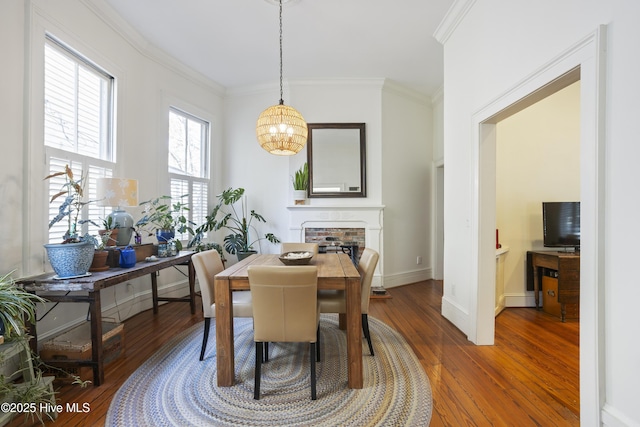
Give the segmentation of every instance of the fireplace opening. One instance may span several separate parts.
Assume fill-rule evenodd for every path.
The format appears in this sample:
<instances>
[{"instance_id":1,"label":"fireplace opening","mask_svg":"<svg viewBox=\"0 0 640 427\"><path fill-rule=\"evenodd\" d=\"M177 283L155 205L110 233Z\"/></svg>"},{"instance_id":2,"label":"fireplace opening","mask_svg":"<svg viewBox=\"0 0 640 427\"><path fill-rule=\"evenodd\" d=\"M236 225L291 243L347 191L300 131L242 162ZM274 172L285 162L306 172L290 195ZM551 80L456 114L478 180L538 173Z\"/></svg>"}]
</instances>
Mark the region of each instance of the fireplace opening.
<instances>
[{"instance_id":1,"label":"fireplace opening","mask_svg":"<svg viewBox=\"0 0 640 427\"><path fill-rule=\"evenodd\" d=\"M355 265L359 262L360 256L365 247L365 228L305 228L305 242L310 243L317 243L319 246L319 253L340 251L349 254Z\"/></svg>"}]
</instances>

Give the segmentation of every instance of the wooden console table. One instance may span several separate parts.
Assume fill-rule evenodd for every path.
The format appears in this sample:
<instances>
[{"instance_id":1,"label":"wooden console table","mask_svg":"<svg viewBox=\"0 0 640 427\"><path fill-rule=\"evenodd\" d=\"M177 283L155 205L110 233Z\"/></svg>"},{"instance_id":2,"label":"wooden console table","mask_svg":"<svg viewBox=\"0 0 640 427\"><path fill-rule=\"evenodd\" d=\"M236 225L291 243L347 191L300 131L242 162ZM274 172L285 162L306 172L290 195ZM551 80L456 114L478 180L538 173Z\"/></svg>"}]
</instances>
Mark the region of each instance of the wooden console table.
<instances>
[{"instance_id":1,"label":"wooden console table","mask_svg":"<svg viewBox=\"0 0 640 427\"><path fill-rule=\"evenodd\" d=\"M103 272L93 272L90 276L68 279L54 279L55 273L46 273L17 280L16 283L22 286L26 291L36 294L47 293L55 291L68 291L66 295L41 295L50 302L58 302L89 303L91 330L92 356L91 360L45 361L49 363L62 365L69 364L92 367L94 379L93 384L99 387L104 381L104 369L102 337L102 317L100 291L135 278L150 275L153 299L153 313L158 314L158 301L179 301L190 302L192 315L196 310L195 287L195 271L191 262L192 251L181 251L176 257L160 258L154 262L139 262L132 268L112 268ZM188 265L189 296L181 298L159 297L158 293L156 272L177 265ZM37 352L37 333L35 325L30 325L30 333L33 337L30 342L32 350Z\"/></svg>"},{"instance_id":2,"label":"wooden console table","mask_svg":"<svg viewBox=\"0 0 640 427\"><path fill-rule=\"evenodd\" d=\"M579 304L580 290L580 256L579 252L540 252L533 251L529 252L531 256L534 290L535 302L536 309L540 309L539 298L539 292L541 288L541 279L540 268L546 268L552 270L557 271L558 287L557 299L561 306L561 320L565 323L566 311L566 304Z\"/></svg>"}]
</instances>

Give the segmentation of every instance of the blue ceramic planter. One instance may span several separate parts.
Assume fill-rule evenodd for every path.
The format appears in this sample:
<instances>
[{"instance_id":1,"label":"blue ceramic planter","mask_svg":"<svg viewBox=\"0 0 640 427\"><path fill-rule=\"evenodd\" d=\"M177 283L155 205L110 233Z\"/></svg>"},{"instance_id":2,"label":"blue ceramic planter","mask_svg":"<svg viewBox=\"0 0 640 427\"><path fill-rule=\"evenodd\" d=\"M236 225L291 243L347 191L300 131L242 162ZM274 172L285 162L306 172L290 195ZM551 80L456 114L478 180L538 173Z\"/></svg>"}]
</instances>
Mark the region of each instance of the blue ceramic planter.
<instances>
[{"instance_id":1,"label":"blue ceramic planter","mask_svg":"<svg viewBox=\"0 0 640 427\"><path fill-rule=\"evenodd\" d=\"M167 243L167 242L175 237L175 230L171 229L172 230L156 230L156 237L158 241L159 244Z\"/></svg>"},{"instance_id":2,"label":"blue ceramic planter","mask_svg":"<svg viewBox=\"0 0 640 427\"><path fill-rule=\"evenodd\" d=\"M94 246L91 242L82 242L78 243L56 244L45 244L44 247L46 248L48 257L51 265L59 278L68 278L86 275L91 265L95 251Z\"/></svg>"}]
</instances>

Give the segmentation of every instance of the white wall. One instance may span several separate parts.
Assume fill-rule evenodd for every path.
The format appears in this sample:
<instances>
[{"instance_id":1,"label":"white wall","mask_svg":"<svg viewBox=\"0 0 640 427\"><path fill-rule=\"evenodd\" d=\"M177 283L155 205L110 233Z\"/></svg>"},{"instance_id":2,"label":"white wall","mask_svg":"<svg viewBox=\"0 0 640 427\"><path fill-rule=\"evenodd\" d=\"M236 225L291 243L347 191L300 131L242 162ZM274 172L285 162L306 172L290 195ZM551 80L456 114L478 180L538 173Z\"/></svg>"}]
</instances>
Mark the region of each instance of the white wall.
<instances>
[{"instance_id":1,"label":"white wall","mask_svg":"<svg viewBox=\"0 0 640 427\"><path fill-rule=\"evenodd\" d=\"M509 247L504 263L504 271L506 306L531 306L535 304L532 292L526 292L526 252L532 250L543 250L542 214L541 201L580 201L580 83L577 82L496 124L496 227L499 231L500 243Z\"/></svg>"},{"instance_id":2,"label":"white wall","mask_svg":"<svg viewBox=\"0 0 640 427\"><path fill-rule=\"evenodd\" d=\"M640 379L640 345L632 337L640 336L640 327L634 316L640 296L634 258L636 213L640 210L640 198L634 196L640 176L637 160L640 156L640 145L635 143L640 105L635 101L640 95L640 81L634 71L640 67L636 46L640 33L637 18L640 14L640 4L634 0L614 0L599 2L541 0L537 2L515 2L508 0L480 0L456 3L460 10L470 7L462 19L451 23L452 31L441 34L445 47L445 186L445 298L461 317L455 321L468 334L474 327L480 298L478 270L478 245L482 221L475 207L483 201L478 199L478 149L471 143L485 140L474 120L478 113L524 88L538 76L550 75L562 65L577 59L582 66L581 87L581 201L588 211L584 224L589 228L587 260L583 246L581 280L582 292L581 299L581 424L586 425L640 425L640 408L637 404L637 384ZM602 36L601 24L606 24L606 52L598 48ZM603 77L604 92L599 84ZM601 127L603 117L607 127Z\"/></svg>"},{"instance_id":3,"label":"white wall","mask_svg":"<svg viewBox=\"0 0 640 427\"><path fill-rule=\"evenodd\" d=\"M432 110L430 100L417 97L411 97L391 86L387 86L382 97L382 203L385 207L384 216L384 260L383 271L385 288L425 280L433 277L431 246L431 227L432 211L430 202L432 196L431 177L432 155Z\"/></svg>"},{"instance_id":4,"label":"white wall","mask_svg":"<svg viewBox=\"0 0 640 427\"><path fill-rule=\"evenodd\" d=\"M255 121L262 110L278 101L279 95L277 86L237 89L230 92L149 46L134 29L129 27L102 2L79 0L28 0L24 2L4 1L0 2L0 34L10 41L3 51L0 108L3 131L2 149L10 160L0 171L0 193L9 209L0 209L0 229L5 239L0 251L0 272L15 270L14 278L42 272L46 267L43 245L46 233L47 202L43 183L42 112L43 45L45 32L50 32L113 74L117 80L117 175L139 180L141 201L169 192L166 171L157 165L166 162L166 134L169 105L175 105L212 122L212 206L219 191L232 186L246 188L249 207L264 215L269 225L262 232L271 231L282 237L289 236L287 205L292 205L291 176L306 159L305 151L293 157L273 156L260 149L255 136ZM421 154L418 159L406 164L406 172L416 183L428 186L428 167L431 138L431 114L428 100L403 91L381 79L326 80L286 82L285 101L300 110L309 122L367 122L367 197L348 199L312 199L313 204L382 205L383 201L383 142ZM427 205L428 190L416 195L400 190L389 198L389 208L398 213L389 226L417 230L417 234L402 230L402 241L391 240L391 244L410 247L410 261L418 254L427 262L429 232L421 223L412 228L410 222L417 218L428 220ZM120 321L151 306L148 278L141 278L103 292L102 299L105 315ZM45 338L86 317L86 306L76 304L57 307L39 326L40 337ZM405 283L416 275L416 267L405 261L403 253L392 248L389 252L395 283ZM184 294L185 276L167 269L160 274L161 293L168 295ZM393 121L402 115L418 125L407 130L390 121L385 124L392 134L403 134L401 139L383 137L383 110L393 106ZM387 168L394 169L405 163L401 156L390 157ZM262 241L260 251L277 252L279 247ZM401 213L406 206L413 209L409 216ZM430 265L424 265L419 274L424 276ZM129 209L136 218L139 209Z\"/></svg>"},{"instance_id":5,"label":"white wall","mask_svg":"<svg viewBox=\"0 0 640 427\"><path fill-rule=\"evenodd\" d=\"M432 144L432 116L429 99L410 93L383 79L335 79L331 80L294 80L286 82L284 101L298 110L308 123L366 123L366 198L310 198L307 203L313 206L340 206L385 205L383 232L385 236L381 269L385 286L396 286L430 278L430 216L429 212L431 148ZM244 186L256 209L269 220L268 229L283 239L289 235L288 212L286 207L292 205L291 175L307 160L306 148L296 155L289 157L278 157L256 148L254 124L261 111L278 101L278 87L237 88L228 93L225 104L225 175L223 187ZM277 252L279 247L267 244L260 249L264 252ZM416 265L417 256L422 256L422 264Z\"/></svg>"},{"instance_id":6,"label":"white wall","mask_svg":"<svg viewBox=\"0 0 640 427\"><path fill-rule=\"evenodd\" d=\"M0 229L5 237L0 252L0 270L4 273L15 269L14 278L39 273L46 267L43 245L46 240L48 208L43 180L44 174L42 132L43 66L44 34L49 32L114 75L117 80L117 157L116 176L139 179L141 201L169 192L167 171L157 166L166 162L166 130L168 126L168 108L170 104L182 107L212 122L213 153L217 152L221 143L223 93L220 87L167 58L155 57L144 51L132 33L125 37L91 10L92 4L76 0L34 1L21 2L5 1L0 2L0 31L6 40L13 40L3 48L2 87L0 106L3 132L2 150L10 158L0 170L1 194L9 209L0 209ZM102 294L102 303L107 315L122 320L140 310L151 307L149 278L142 278L115 287ZM82 304L60 304L38 325L40 337L45 337L87 317L86 306ZM160 276L161 294L174 292L185 295L185 276L166 269ZM215 157L213 170L220 170ZM134 218L140 213L133 207Z\"/></svg>"}]
</instances>

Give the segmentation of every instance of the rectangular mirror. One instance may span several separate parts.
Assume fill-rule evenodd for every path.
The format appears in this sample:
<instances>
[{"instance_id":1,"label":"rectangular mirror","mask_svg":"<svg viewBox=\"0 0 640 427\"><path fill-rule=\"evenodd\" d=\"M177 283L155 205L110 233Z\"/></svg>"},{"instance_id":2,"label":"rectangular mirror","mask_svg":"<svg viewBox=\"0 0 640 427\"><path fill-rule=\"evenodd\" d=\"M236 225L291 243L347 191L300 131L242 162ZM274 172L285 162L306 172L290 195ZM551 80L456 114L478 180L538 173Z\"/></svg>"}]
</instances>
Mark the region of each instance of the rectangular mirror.
<instances>
[{"instance_id":1,"label":"rectangular mirror","mask_svg":"<svg viewBox=\"0 0 640 427\"><path fill-rule=\"evenodd\" d=\"M307 153L309 169L309 198L350 197L366 197L366 175L365 171L366 157L366 142L365 123L317 123L308 125Z\"/></svg>"}]
</instances>

